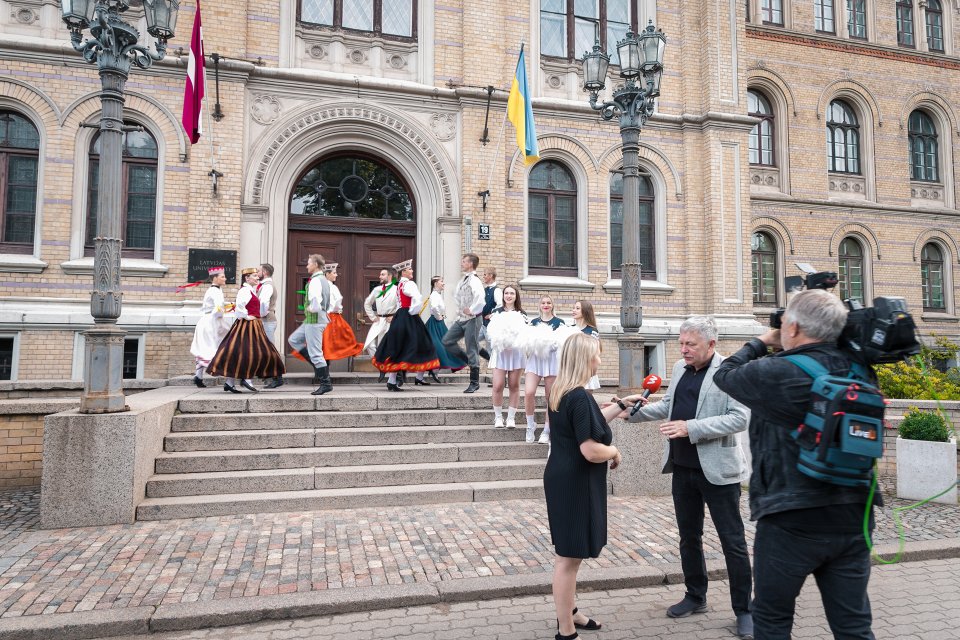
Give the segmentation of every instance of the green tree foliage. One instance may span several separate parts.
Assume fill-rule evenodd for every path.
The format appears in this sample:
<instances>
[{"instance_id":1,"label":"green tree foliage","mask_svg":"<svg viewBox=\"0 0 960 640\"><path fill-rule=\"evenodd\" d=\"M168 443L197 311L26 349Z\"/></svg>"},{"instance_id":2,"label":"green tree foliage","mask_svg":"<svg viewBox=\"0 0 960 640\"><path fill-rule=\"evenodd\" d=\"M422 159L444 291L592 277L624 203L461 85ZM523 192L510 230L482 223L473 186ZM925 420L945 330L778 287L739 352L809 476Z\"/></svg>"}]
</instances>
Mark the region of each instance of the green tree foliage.
<instances>
[{"instance_id":1,"label":"green tree foliage","mask_svg":"<svg viewBox=\"0 0 960 640\"><path fill-rule=\"evenodd\" d=\"M949 400L960 400L960 371L955 367L947 367L948 360L960 351L960 346L941 336L935 336L934 346L923 345L920 353L907 361L886 365L880 365L875 368L881 390L887 398L896 399Z\"/></svg>"}]
</instances>

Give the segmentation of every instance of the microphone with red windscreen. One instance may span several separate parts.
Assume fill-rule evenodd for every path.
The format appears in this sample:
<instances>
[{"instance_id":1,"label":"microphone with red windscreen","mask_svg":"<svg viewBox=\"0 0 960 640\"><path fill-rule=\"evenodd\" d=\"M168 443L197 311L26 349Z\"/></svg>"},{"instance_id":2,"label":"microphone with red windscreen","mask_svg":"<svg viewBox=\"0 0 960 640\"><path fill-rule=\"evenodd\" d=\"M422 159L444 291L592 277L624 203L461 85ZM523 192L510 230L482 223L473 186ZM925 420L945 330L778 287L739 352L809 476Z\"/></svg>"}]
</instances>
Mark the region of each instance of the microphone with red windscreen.
<instances>
[{"instance_id":1,"label":"microphone with red windscreen","mask_svg":"<svg viewBox=\"0 0 960 640\"><path fill-rule=\"evenodd\" d=\"M654 374L650 374L643 380L642 385L643 390L642 395L644 399L648 398L652 393L656 393L660 388L662 384L662 378ZM640 402L637 402L632 409L630 415L632 416L639 411L642 405Z\"/></svg>"}]
</instances>

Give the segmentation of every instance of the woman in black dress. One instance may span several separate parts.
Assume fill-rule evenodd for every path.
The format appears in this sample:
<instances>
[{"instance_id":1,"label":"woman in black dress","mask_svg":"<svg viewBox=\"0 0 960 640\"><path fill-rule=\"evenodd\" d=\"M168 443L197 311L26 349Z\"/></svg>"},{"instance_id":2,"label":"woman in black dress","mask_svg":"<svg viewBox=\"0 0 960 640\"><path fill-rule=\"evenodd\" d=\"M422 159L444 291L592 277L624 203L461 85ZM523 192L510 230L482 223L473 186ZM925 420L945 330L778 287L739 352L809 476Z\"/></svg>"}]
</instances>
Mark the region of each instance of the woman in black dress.
<instances>
[{"instance_id":1,"label":"woman in black dress","mask_svg":"<svg viewBox=\"0 0 960 640\"><path fill-rule=\"evenodd\" d=\"M558 374L549 401L549 417L552 428L551 442L552 448L544 473L544 488L551 534L556 553L553 588L558 624L557 640L568 640L579 637L575 629L599 629L600 625L578 612L575 606L576 576L583 558L598 557L607 540L607 468L616 469L622 458L616 447L611 446L612 434L608 422L620 416L626 405L611 404L602 409L584 387L600 366L600 342L593 337L579 332L567 339L561 350Z\"/></svg>"}]
</instances>

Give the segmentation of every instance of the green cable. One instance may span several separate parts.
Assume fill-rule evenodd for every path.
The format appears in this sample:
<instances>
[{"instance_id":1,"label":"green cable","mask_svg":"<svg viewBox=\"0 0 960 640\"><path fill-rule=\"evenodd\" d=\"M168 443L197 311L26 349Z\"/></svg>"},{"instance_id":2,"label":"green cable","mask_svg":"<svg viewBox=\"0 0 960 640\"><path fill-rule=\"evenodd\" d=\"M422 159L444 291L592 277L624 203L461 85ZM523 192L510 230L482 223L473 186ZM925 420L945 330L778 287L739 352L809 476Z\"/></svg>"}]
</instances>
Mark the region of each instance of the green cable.
<instances>
[{"instance_id":1,"label":"green cable","mask_svg":"<svg viewBox=\"0 0 960 640\"><path fill-rule=\"evenodd\" d=\"M946 489L935 495L911 504L893 508L892 513L898 536L898 549L894 558L889 560L882 558L875 550L869 531L869 518L878 481L877 463L875 460L873 477L866 505L863 522L863 532L866 543L873 559L882 564L890 565L899 562L905 549L905 531L901 517L901 513L924 505L949 492L960 482L949 485ZM930 389L931 394L936 402L938 410L953 432L956 439L957 432L944 410L940 400L934 390ZM920 356L916 356L919 366L926 379L926 370L925 363Z\"/></svg>"}]
</instances>

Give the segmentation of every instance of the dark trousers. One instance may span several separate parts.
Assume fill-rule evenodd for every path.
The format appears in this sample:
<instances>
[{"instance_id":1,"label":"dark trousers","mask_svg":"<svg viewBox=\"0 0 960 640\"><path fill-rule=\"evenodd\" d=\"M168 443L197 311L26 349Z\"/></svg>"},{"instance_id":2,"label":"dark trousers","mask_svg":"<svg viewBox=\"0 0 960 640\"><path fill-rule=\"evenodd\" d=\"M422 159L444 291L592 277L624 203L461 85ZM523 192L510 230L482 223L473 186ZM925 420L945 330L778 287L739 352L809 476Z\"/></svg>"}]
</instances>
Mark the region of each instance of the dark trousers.
<instances>
[{"instance_id":1,"label":"dark trousers","mask_svg":"<svg viewBox=\"0 0 960 640\"><path fill-rule=\"evenodd\" d=\"M708 584L708 579L702 543L705 505L709 507L711 518L718 533L728 572L732 607L736 615L751 612L751 569L739 506L741 488L739 483L724 485L713 485L705 477L702 470L675 466L673 472L672 491L680 539L680 555L687 597L705 604Z\"/></svg>"},{"instance_id":2,"label":"dark trousers","mask_svg":"<svg viewBox=\"0 0 960 640\"><path fill-rule=\"evenodd\" d=\"M478 344L480 329L482 325L482 316L476 316L468 320L454 322L442 339L442 344L449 354L454 358L467 363L470 368L479 367L478 350ZM460 348L459 341L462 337L464 341L465 348Z\"/></svg>"},{"instance_id":3,"label":"dark trousers","mask_svg":"<svg viewBox=\"0 0 960 640\"><path fill-rule=\"evenodd\" d=\"M867 590L871 567L869 553L862 533L838 533L806 532L794 529L785 529L762 519L757 524L754 548L754 563L756 594L753 613L756 640L787 640L791 638L796 599L808 575L813 574L820 591L826 617L835 640L874 640L871 630L872 616Z\"/></svg>"}]
</instances>

